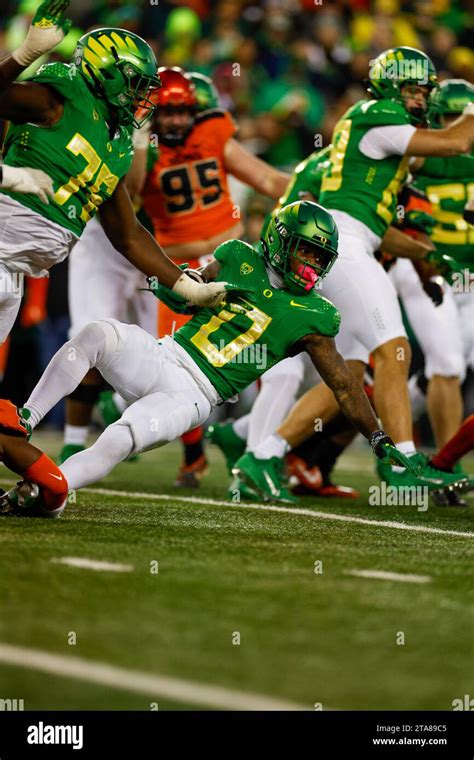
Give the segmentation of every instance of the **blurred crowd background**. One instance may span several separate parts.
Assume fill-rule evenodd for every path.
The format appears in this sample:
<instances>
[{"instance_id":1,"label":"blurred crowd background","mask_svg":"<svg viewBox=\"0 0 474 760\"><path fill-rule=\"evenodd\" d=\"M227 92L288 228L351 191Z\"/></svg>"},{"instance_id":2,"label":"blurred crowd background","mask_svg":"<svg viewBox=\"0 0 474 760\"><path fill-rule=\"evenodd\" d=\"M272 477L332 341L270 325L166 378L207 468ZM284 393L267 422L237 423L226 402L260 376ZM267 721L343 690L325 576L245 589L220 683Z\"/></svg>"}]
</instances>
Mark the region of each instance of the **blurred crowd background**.
<instances>
[{"instance_id":1,"label":"blurred crowd background","mask_svg":"<svg viewBox=\"0 0 474 760\"><path fill-rule=\"evenodd\" d=\"M92 27L111 26L126 28L144 37L154 47L159 65L176 65L211 76L218 89L222 106L232 113L239 127L238 138L251 150L275 166L289 170L312 151L329 143L334 125L347 108L365 95L364 82L372 59L383 50L394 45L408 45L421 48L431 56L437 68L439 78L460 77L474 82L474 0L257 0L128 0L71 0L68 16L74 20L73 29L51 58L70 61L77 39ZM45 318L32 325L27 317L26 326L19 323L15 340L24 340L32 334L31 350L38 353L38 370L56 347L46 338L46 347L42 346L41 331L48 336L48 319L62 320L60 334L67 328L67 268L66 264L52 269L51 277L57 280L62 296L52 297ZM40 0L1 0L0 19L0 58L16 48L23 38ZM258 238L261 222L269 207L267 200L249 193L238 201L243 204L249 241ZM35 374L21 370L10 358L1 395L23 400ZM60 413L55 424L61 424Z\"/></svg>"}]
</instances>

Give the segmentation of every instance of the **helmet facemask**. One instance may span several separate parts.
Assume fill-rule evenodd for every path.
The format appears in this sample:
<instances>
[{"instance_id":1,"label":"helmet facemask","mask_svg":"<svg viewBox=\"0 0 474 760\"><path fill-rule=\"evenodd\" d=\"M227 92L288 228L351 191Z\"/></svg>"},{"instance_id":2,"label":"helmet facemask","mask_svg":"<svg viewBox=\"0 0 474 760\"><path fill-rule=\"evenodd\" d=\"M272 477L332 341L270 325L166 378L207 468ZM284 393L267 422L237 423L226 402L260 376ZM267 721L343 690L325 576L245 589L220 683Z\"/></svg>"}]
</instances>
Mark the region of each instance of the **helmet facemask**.
<instances>
[{"instance_id":1,"label":"helmet facemask","mask_svg":"<svg viewBox=\"0 0 474 760\"><path fill-rule=\"evenodd\" d=\"M152 92L161 86L159 76L151 77L145 76L135 69L133 65L127 62L121 62L117 65L122 69L125 87L124 91L118 95L116 108L119 113L119 120L121 124L126 125L130 124L137 128L143 126L152 116L156 108L156 104L151 98Z\"/></svg>"},{"instance_id":2,"label":"helmet facemask","mask_svg":"<svg viewBox=\"0 0 474 760\"><path fill-rule=\"evenodd\" d=\"M281 244L270 252L266 239L262 242L266 258L271 268L281 276L285 284L285 288L293 293L301 295L309 292L318 286L331 269L337 257L337 253L330 249L325 248L314 240L310 240L298 235L289 235L285 226L279 223L277 218L274 225L275 231L279 238Z\"/></svg>"}]
</instances>

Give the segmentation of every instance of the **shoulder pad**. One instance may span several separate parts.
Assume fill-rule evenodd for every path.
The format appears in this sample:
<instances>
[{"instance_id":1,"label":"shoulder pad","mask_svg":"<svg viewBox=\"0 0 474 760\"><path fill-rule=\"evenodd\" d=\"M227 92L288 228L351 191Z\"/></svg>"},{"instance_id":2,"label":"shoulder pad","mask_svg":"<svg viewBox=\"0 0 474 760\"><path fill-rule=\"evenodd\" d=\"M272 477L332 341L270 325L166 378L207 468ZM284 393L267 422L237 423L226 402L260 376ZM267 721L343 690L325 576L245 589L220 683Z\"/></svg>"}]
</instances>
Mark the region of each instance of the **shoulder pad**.
<instances>
[{"instance_id":1,"label":"shoulder pad","mask_svg":"<svg viewBox=\"0 0 474 760\"><path fill-rule=\"evenodd\" d=\"M195 124L199 124L211 119L220 118L220 119L225 118L227 113L224 109L218 108L213 109L209 109L198 114L195 119Z\"/></svg>"},{"instance_id":2,"label":"shoulder pad","mask_svg":"<svg viewBox=\"0 0 474 760\"><path fill-rule=\"evenodd\" d=\"M218 246L214 253L214 257L219 261L223 261L227 259L231 256L238 256L242 255L251 256L259 256L258 252L249 244L239 239L231 239Z\"/></svg>"},{"instance_id":3,"label":"shoulder pad","mask_svg":"<svg viewBox=\"0 0 474 760\"><path fill-rule=\"evenodd\" d=\"M58 62L44 64L29 80L39 82L49 85L61 93L64 97L72 99L78 95L78 89L84 90L88 90L86 83L75 64L69 64Z\"/></svg>"},{"instance_id":4,"label":"shoulder pad","mask_svg":"<svg viewBox=\"0 0 474 760\"><path fill-rule=\"evenodd\" d=\"M356 113L352 116L353 120L365 125L369 128L373 126L384 125L399 125L410 124L410 118L408 112L399 104L388 99L374 100L359 102Z\"/></svg>"},{"instance_id":5,"label":"shoulder pad","mask_svg":"<svg viewBox=\"0 0 474 760\"><path fill-rule=\"evenodd\" d=\"M327 299L319 294L314 293L313 297L315 302L312 306L312 309L318 313L317 326L317 333L330 337L336 336L339 330L341 319L338 309Z\"/></svg>"}]
</instances>

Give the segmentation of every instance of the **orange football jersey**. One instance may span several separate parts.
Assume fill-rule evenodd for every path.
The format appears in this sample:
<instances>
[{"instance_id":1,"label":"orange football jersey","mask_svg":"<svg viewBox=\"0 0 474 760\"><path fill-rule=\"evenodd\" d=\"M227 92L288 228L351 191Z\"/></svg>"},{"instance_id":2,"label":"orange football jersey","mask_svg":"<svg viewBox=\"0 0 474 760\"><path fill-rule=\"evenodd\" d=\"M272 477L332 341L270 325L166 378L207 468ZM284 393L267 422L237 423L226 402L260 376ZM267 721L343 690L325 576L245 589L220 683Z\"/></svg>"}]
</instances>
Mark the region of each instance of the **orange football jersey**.
<instances>
[{"instance_id":1,"label":"orange football jersey","mask_svg":"<svg viewBox=\"0 0 474 760\"><path fill-rule=\"evenodd\" d=\"M192 129L182 145L170 146L160 144L158 159L148 174L143 193L143 207L152 221L156 239L164 249L170 245L190 242L215 235L226 230L237 222L233 214L233 203L228 191L227 174L224 167L224 145L236 133L236 126L227 112L217 109L197 117Z\"/></svg>"}]
</instances>

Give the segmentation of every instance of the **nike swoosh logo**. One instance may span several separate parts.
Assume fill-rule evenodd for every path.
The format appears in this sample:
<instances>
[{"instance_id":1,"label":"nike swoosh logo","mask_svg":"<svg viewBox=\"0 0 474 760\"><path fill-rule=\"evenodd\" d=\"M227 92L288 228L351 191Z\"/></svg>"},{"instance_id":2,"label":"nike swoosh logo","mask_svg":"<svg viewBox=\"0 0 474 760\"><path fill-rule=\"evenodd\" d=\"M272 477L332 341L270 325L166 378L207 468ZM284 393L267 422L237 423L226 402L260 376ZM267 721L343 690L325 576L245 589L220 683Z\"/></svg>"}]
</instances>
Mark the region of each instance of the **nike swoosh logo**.
<instances>
[{"instance_id":1,"label":"nike swoosh logo","mask_svg":"<svg viewBox=\"0 0 474 760\"><path fill-rule=\"evenodd\" d=\"M300 304L292 300L290 301L290 305L301 308L306 309L310 308L306 305Z\"/></svg>"},{"instance_id":2,"label":"nike swoosh logo","mask_svg":"<svg viewBox=\"0 0 474 760\"><path fill-rule=\"evenodd\" d=\"M48 473L50 476L54 478L59 480L63 480L63 476L59 476L52 473Z\"/></svg>"},{"instance_id":3,"label":"nike swoosh logo","mask_svg":"<svg viewBox=\"0 0 474 760\"><path fill-rule=\"evenodd\" d=\"M279 493L279 489L277 489L274 483L266 471L264 471L263 474L269 488L273 496L278 496Z\"/></svg>"}]
</instances>

